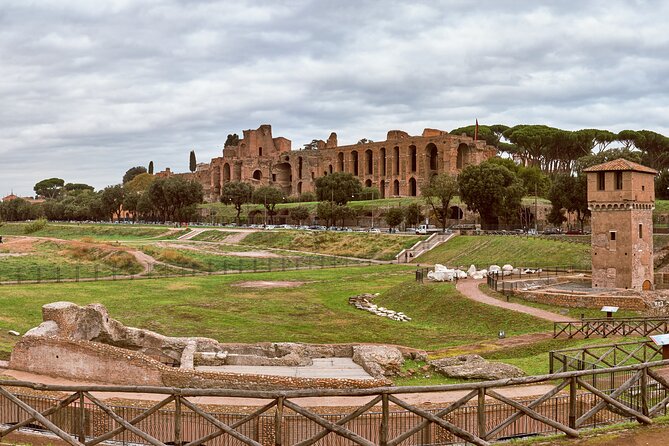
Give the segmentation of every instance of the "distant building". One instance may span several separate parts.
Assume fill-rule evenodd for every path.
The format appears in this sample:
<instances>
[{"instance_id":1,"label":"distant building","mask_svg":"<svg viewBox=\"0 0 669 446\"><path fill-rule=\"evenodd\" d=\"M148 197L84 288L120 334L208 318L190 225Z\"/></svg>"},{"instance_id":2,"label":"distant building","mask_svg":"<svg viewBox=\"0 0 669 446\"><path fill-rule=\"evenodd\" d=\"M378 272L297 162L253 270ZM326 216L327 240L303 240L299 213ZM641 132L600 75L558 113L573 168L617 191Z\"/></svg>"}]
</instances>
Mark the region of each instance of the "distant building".
<instances>
[{"instance_id":1,"label":"distant building","mask_svg":"<svg viewBox=\"0 0 669 446\"><path fill-rule=\"evenodd\" d=\"M652 214L655 207L654 178L657 173L654 169L622 159L612 161L585 169L587 176L587 187L588 207L591 212L592 280L593 287L606 288L620 288L640 290L651 290L653 282L653 225Z\"/></svg>"},{"instance_id":2,"label":"distant building","mask_svg":"<svg viewBox=\"0 0 669 446\"><path fill-rule=\"evenodd\" d=\"M2 198L2 202L9 202L20 198L26 201L31 204L34 204L43 203L45 200L41 198L37 199L36 199L32 197L19 197L12 193L11 194L6 196Z\"/></svg>"},{"instance_id":3,"label":"distant building","mask_svg":"<svg viewBox=\"0 0 669 446\"><path fill-rule=\"evenodd\" d=\"M412 136L401 130L389 130L386 140L379 142L362 141L354 145L338 146L336 133L331 133L327 141L315 140L304 150L291 150L291 141L283 137L273 137L271 125L261 125L257 130L244 130L243 137L225 146L221 157L214 158L208 163L199 163L194 173L178 174L196 180L203 185L206 201L218 201L223 186L226 182L239 181L250 183L256 186L271 185L281 189L288 196L296 196L308 191L315 191L315 182L317 178L337 172L348 172L359 178L364 186L378 188L382 197L417 196L422 182L433 174L445 172L457 174L466 166L478 164L496 155L496 149L482 140L477 141L465 135L453 135L441 130L425 129L421 136ZM167 169L155 175L166 177L175 174Z\"/></svg>"}]
</instances>

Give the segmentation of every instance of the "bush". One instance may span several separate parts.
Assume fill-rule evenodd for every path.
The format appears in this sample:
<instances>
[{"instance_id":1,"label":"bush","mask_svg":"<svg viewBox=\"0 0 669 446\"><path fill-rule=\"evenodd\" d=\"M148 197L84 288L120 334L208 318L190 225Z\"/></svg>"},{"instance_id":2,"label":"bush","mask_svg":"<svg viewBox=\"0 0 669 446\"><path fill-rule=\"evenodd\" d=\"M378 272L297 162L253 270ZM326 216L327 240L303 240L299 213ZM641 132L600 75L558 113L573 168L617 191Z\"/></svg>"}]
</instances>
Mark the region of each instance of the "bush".
<instances>
[{"instance_id":1,"label":"bush","mask_svg":"<svg viewBox=\"0 0 669 446\"><path fill-rule=\"evenodd\" d=\"M45 219L38 219L26 225L23 230L24 234L31 234L37 232L46 228L47 224L47 220Z\"/></svg>"},{"instance_id":2,"label":"bush","mask_svg":"<svg viewBox=\"0 0 669 446\"><path fill-rule=\"evenodd\" d=\"M122 270L134 272L140 270L140 266L139 264L133 255L125 251L118 251L111 254L104 259L104 263L112 267Z\"/></svg>"}]
</instances>

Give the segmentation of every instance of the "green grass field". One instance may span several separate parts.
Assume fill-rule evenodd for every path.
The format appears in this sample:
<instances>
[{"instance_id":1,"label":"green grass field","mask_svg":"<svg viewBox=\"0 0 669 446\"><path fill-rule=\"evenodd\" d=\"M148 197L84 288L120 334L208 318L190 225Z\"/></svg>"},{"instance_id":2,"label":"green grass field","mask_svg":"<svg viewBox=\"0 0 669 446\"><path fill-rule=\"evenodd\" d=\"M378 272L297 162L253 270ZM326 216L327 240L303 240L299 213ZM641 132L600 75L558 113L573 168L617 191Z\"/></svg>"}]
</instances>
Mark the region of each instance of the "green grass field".
<instances>
[{"instance_id":1,"label":"green grass field","mask_svg":"<svg viewBox=\"0 0 669 446\"><path fill-rule=\"evenodd\" d=\"M38 237L49 237L68 240L74 239L89 238L96 240L130 240L157 237L167 233L170 228L164 227L133 225L103 224L80 224L50 223L43 229L30 234L25 234L26 223L6 223L0 227L0 235L17 235L21 236L26 235Z\"/></svg>"},{"instance_id":2,"label":"green grass field","mask_svg":"<svg viewBox=\"0 0 669 446\"><path fill-rule=\"evenodd\" d=\"M165 279L9 286L0 288L0 305L6 309L0 318L0 349L5 357L17 338L4 335L10 328L22 332L41 322L41 306L46 303L63 300L84 304L99 302L107 306L112 316L127 325L150 329L170 336L208 336L223 342L267 342L272 341L325 343L374 342L397 344L430 350L495 338L501 328L510 335L550 330L550 323L529 316L479 304L463 297L449 284L414 284L412 267L385 265L334 269ZM407 313L414 321L403 323L389 320L356 309L347 303L348 297L362 292L381 293L377 301L382 306ZM305 282L302 286L291 288L241 288L234 285L249 280L287 280ZM463 314L477 315L475 318L463 318Z\"/></svg>"},{"instance_id":3,"label":"green grass field","mask_svg":"<svg viewBox=\"0 0 669 446\"><path fill-rule=\"evenodd\" d=\"M385 234L318 231L263 231L249 234L241 243L247 245L262 247L288 249L334 255L380 260L393 260L402 249L409 248L417 242L426 238L425 236L405 236Z\"/></svg>"},{"instance_id":4,"label":"green grass field","mask_svg":"<svg viewBox=\"0 0 669 446\"><path fill-rule=\"evenodd\" d=\"M539 238L512 236L456 236L456 237L417 258L416 263L434 264L438 263L450 266L468 266L473 264L480 268L485 268L493 264L502 265L507 264L530 267L535 266L573 266L577 268L590 268L590 246L578 243L569 243Z\"/></svg>"},{"instance_id":5,"label":"green grass field","mask_svg":"<svg viewBox=\"0 0 669 446\"><path fill-rule=\"evenodd\" d=\"M234 235L239 234L239 232L225 231L211 230L207 230L198 234L189 240L200 241L218 242L223 241L230 236Z\"/></svg>"}]
</instances>

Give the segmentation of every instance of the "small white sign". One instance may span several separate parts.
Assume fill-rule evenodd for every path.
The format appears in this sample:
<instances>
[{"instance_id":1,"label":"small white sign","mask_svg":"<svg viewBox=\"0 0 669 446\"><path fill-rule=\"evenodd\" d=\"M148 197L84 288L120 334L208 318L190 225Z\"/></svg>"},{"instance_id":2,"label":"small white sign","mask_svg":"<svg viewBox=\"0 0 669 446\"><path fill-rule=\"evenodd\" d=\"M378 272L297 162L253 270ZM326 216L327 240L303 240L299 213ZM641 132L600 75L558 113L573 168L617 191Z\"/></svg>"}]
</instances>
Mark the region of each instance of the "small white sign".
<instances>
[{"instance_id":1,"label":"small white sign","mask_svg":"<svg viewBox=\"0 0 669 446\"><path fill-rule=\"evenodd\" d=\"M650 337L651 339L656 345L661 346L669 345L669 334L662 334L658 335L651 335Z\"/></svg>"},{"instance_id":2,"label":"small white sign","mask_svg":"<svg viewBox=\"0 0 669 446\"><path fill-rule=\"evenodd\" d=\"M619 309L619 307L611 306L603 306L601 310L603 312L609 312L614 313L618 311Z\"/></svg>"}]
</instances>

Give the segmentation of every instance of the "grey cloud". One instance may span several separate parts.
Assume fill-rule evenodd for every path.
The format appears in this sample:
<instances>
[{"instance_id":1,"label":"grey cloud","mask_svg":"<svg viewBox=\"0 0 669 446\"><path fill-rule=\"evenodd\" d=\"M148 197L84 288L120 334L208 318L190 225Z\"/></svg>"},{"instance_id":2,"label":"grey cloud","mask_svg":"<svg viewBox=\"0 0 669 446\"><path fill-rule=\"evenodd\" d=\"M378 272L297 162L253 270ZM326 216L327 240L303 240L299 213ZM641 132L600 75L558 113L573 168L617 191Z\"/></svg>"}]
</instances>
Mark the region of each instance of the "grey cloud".
<instances>
[{"instance_id":1,"label":"grey cloud","mask_svg":"<svg viewBox=\"0 0 669 446\"><path fill-rule=\"evenodd\" d=\"M275 133L292 139L294 148L336 130L343 145L364 137L380 140L391 127L418 133L425 127L452 128L474 122L541 123L567 128L648 128L669 134L663 118L667 112L668 37L664 30L669 4L659 1L476 1L319 1L313 0L257 1L99 0L47 0L38 3L6 0L0 4L0 151L3 160L0 195L11 190L29 195L35 182L51 175L100 187L118 182L126 168L153 160L158 168L186 169L188 150L195 149L200 161L219 155L227 134L271 122Z\"/></svg>"}]
</instances>

